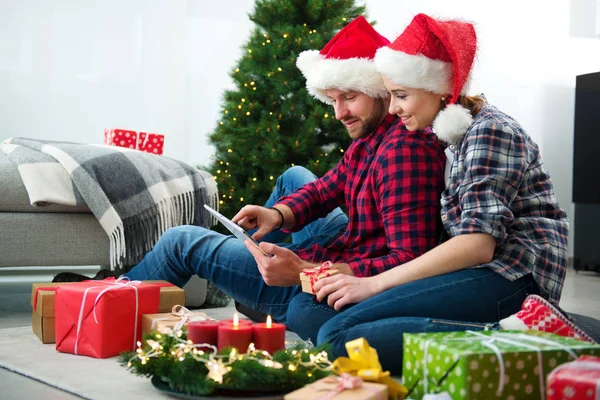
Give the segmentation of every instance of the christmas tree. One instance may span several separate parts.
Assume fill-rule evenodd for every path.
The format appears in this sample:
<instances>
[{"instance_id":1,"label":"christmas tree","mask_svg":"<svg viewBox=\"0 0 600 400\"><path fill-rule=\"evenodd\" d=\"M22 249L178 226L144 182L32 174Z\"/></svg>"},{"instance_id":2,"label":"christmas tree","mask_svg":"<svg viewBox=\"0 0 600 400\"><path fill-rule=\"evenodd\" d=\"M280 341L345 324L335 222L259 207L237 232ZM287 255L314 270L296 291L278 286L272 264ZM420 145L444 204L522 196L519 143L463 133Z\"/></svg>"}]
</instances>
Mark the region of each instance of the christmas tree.
<instances>
[{"instance_id":1,"label":"christmas tree","mask_svg":"<svg viewBox=\"0 0 600 400\"><path fill-rule=\"evenodd\" d=\"M306 167L318 176L322 176L339 161L351 140L342 124L336 120L332 108L309 95L305 87L305 79L295 64L298 54L305 50L320 50L340 29L365 11L365 6L356 6L354 0L257 0L250 18L256 25L237 65L230 74L237 88L224 93L221 119L209 139L216 149L213 164L204 168L212 173L218 183L221 213L231 217L245 204L263 204L271 192L278 176L291 166L298 165Z\"/></svg>"}]
</instances>

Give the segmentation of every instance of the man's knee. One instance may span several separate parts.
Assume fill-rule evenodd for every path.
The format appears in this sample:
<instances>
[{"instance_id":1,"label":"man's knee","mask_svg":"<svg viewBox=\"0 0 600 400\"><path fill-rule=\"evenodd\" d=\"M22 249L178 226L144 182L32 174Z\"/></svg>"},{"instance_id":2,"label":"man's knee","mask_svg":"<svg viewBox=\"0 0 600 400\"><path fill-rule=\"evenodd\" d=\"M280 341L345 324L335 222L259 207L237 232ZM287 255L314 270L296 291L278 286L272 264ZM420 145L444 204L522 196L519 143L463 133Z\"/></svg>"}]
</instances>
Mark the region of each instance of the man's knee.
<instances>
[{"instance_id":1,"label":"man's knee","mask_svg":"<svg viewBox=\"0 0 600 400\"><path fill-rule=\"evenodd\" d=\"M166 245L172 248L174 248L181 244L185 242L190 238L196 237L202 233L205 229L197 226L189 225L182 225L180 226L172 227L166 230L162 235L157 245L159 244Z\"/></svg>"},{"instance_id":2,"label":"man's knee","mask_svg":"<svg viewBox=\"0 0 600 400\"><path fill-rule=\"evenodd\" d=\"M306 183L313 181L317 178L311 171L304 167L300 166L294 166L287 169L278 179L279 182L297 182L298 186L301 186Z\"/></svg>"}]
</instances>

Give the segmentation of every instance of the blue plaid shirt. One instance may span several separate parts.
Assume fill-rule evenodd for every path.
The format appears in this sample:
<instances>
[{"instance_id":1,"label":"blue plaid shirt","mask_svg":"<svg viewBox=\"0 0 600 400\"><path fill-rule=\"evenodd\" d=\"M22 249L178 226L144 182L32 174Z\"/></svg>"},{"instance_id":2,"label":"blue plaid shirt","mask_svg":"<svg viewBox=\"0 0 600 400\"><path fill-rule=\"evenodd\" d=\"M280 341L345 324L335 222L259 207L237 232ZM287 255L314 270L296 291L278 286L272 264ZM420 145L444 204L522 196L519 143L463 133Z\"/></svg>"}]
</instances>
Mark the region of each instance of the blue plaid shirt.
<instances>
[{"instance_id":1,"label":"blue plaid shirt","mask_svg":"<svg viewBox=\"0 0 600 400\"><path fill-rule=\"evenodd\" d=\"M471 233L488 233L496 239L496 247L493 261L476 267L488 267L511 281L531 273L540 287L542 294L557 305L561 295L568 260L567 239L569 225L566 213L558 206L549 172L545 169L538 147L514 119L488 104L475 117L473 123L460 143L449 146L451 162L446 189L442 194L441 215L446 233L451 237Z\"/></svg>"}]
</instances>

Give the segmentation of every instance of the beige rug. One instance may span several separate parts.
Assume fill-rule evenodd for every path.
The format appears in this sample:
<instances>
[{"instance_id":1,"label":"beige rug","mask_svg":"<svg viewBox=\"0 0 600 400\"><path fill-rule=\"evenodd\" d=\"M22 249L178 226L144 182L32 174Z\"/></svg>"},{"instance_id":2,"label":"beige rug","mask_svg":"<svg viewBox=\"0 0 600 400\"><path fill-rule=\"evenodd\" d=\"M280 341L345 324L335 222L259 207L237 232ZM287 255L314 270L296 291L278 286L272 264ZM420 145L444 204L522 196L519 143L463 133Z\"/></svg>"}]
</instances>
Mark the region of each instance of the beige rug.
<instances>
[{"instance_id":1,"label":"beige rug","mask_svg":"<svg viewBox=\"0 0 600 400\"><path fill-rule=\"evenodd\" d=\"M98 359L57 352L53 344L42 344L29 327L21 327L0 329L0 367L30 378L67 392L89 399L105 399L109 400L124 399L164 399L168 397L153 387L149 379L136 376L129 372L118 363L118 357L106 359ZM231 318L233 308L227 307L222 309L204 310L211 316L218 319ZM285 338L290 342L298 340L298 336L288 331Z\"/></svg>"}]
</instances>

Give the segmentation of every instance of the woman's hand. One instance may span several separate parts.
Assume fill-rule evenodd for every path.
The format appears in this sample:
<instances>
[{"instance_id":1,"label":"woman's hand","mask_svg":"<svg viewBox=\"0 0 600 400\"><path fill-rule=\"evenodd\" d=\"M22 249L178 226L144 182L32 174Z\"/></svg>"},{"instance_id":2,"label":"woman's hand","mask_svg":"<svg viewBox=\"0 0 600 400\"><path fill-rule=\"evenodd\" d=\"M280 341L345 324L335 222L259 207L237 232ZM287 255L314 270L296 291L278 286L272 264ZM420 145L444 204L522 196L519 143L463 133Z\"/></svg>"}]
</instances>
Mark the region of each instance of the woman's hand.
<instances>
[{"instance_id":1,"label":"woman's hand","mask_svg":"<svg viewBox=\"0 0 600 400\"><path fill-rule=\"evenodd\" d=\"M370 277L360 278L353 276L343 274L339 274L329 277L323 278L313 284L317 300L321 301L328 296L327 301L328 305L338 311L343 307L349 304L358 303L371 297L380 292L375 277Z\"/></svg>"}]
</instances>

